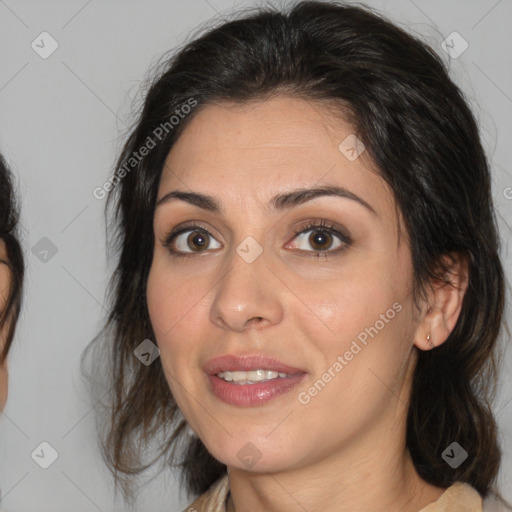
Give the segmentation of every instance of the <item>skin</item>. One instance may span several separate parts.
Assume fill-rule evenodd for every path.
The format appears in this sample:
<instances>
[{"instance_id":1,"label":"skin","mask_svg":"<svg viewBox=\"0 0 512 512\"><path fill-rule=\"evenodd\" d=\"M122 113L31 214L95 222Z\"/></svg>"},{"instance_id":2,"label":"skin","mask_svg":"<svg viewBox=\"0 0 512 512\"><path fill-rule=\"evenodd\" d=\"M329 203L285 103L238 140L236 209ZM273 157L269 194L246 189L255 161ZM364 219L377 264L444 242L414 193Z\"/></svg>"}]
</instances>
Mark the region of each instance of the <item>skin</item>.
<instances>
[{"instance_id":1,"label":"skin","mask_svg":"<svg viewBox=\"0 0 512 512\"><path fill-rule=\"evenodd\" d=\"M354 129L347 123L331 115L324 105L279 95L271 100L241 105L223 103L210 105L197 112L167 157L157 199L176 189L213 195L223 207L223 213L213 213L177 199L157 206L154 219L155 249L147 286L147 303L170 389L187 421L214 457L228 466L232 500L229 510L244 511L417 511L438 498L444 490L428 484L417 475L405 445L405 417L417 349L428 350L427 333L436 346L444 342L456 323L465 290L461 279L459 289L436 284L419 314L412 306L412 259L406 237L399 243L393 193L374 171L366 153L350 162L337 147ZM201 365L216 355L263 353L307 372L306 379L292 391L256 407L239 407L219 401L211 392ZM306 406L298 402L298 394L308 390L366 328L372 326L396 301L403 307ZM275 214L265 208L273 195L321 185L343 186L372 206L375 214L353 199L323 196ZM347 246L334 235L325 242L330 256L315 258L314 227L299 240L293 229L302 230L308 221L325 219L349 233L352 243ZM186 245L195 228L179 237L173 246L192 255L188 258L174 256L164 244L168 231L188 221L198 221L212 233L209 247L197 253L197 244ZM250 265L235 250L250 235L264 250ZM236 455L248 443L254 444L263 456L250 470ZM464 275L455 264L454 275ZM345 250L335 253L341 242Z\"/></svg>"},{"instance_id":2,"label":"skin","mask_svg":"<svg viewBox=\"0 0 512 512\"><path fill-rule=\"evenodd\" d=\"M8 297L10 281L10 270L6 263L7 261L7 253L4 240L0 240L0 312L3 311ZM8 391L8 374L7 363L5 360L0 366L0 409L4 408L7 399ZM9 323L6 322L0 332L0 350L3 350Z\"/></svg>"}]
</instances>

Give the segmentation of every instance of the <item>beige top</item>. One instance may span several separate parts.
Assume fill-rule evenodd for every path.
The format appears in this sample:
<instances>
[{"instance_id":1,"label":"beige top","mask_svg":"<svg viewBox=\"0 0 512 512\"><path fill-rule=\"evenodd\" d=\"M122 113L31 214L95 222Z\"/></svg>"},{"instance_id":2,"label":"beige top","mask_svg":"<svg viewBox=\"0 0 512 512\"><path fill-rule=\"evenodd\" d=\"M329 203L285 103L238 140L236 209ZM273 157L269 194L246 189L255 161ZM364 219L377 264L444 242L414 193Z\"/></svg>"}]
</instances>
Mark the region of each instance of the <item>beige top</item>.
<instances>
[{"instance_id":1,"label":"beige top","mask_svg":"<svg viewBox=\"0 0 512 512\"><path fill-rule=\"evenodd\" d=\"M482 509L482 499L479 493L467 483L457 482L446 490L435 502L431 503L418 512L481 512L486 509ZM205 493L200 496L182 512L228 512L227 503L229 496L229 484L228 475L225 475L214 483Z\"/></svg>"}]
</instances>

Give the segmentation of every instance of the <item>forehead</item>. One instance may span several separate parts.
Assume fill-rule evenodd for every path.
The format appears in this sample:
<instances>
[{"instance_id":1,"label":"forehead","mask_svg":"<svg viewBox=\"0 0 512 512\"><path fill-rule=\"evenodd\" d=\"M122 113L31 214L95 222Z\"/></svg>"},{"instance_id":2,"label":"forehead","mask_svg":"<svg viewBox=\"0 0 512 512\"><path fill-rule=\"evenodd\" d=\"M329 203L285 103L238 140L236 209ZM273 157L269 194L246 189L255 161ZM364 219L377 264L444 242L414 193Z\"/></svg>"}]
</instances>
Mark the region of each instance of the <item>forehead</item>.
<instances>
[{"instance_id":1,"label":"forehead","mask_svg":"<svg viewBox=\"0 0 512 512\"><path fill-rule=\"evenodd\" d=\"M252 102L244 104L223 102L207 105L196 111L166 159L160 186L160 196L172 188L186 188L212 195L229 195L233 198L236 193L256 196L262 202L276 193L287 191L298 186L331 185L340 185L365 198L378 209L384 210L394 208L391 190L377 172L365 151L356 159L351 159L338 147L346 141L353 141L356 136L354 127L342 118L339 110L335 111L326 104L287 96L278 96L269 100Z\"/></svg>"}]
</instances>

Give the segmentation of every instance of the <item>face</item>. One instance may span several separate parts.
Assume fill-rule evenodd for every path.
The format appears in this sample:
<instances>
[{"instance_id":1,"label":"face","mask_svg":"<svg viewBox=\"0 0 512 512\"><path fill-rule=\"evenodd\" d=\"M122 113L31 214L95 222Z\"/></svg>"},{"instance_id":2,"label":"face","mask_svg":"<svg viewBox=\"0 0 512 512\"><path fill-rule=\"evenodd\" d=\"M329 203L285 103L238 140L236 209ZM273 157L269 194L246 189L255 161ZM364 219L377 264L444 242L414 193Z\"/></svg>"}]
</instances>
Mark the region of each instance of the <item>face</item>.
<instances>
[{"instance_id":1,"label":"face","mask_svg":"<svg viewBox=\"0 0 512 512\"><path fill-rule=\"evenodd\" d=\"M382 436L403 412L396 395L404 395L413 365L412 346L416 326L411 302L412 270L408 240L398 243L397 220L392 192L373 170L365 151L357 158L350 141L354 129L317 103L282 96L244 106L229 104L210 105L197 112L169 154L162 175L154 220L155 248L147 286L147 303L169 386L186 420L216 458L231 467L247 469L246 454L259 458L251 471L276 471L304 466L365 441L368 448L382 444ZM294 194L298 189L337 188L341 194ZM194 196L169 197L175 191L206 195L215 201L217 207ZM226 379L244 379L245 383L228 382L215 374L253 369L266 372L223 374Z\"/></svg>"},{"instance_id":2,"label":"face","mask_svg":"<svg viewBox=\"0 0 512 512\"><path fill-rule=\"evenodd\" d=\"M0 240L0 312L4 310L8 296L10 285L10 271L7 265L8 258L4 240ZM7 398L8 390L8 375L6 361L5 363L0 365L0 408L3 409ZM8 327L8 323L6 322L0 332L0 350L2 350L5 344Z\"/></svg>"}]
</instances>

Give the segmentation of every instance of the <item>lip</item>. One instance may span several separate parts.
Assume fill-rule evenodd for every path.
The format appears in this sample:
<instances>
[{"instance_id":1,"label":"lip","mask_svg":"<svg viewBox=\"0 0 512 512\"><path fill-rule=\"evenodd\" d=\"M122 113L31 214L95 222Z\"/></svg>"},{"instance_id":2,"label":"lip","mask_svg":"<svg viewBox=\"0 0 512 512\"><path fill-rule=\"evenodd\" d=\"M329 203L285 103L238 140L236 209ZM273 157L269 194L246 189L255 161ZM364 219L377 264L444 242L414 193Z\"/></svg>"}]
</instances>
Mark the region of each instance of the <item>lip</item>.
<instances>
[{"instance_id":1,"label":"lip","mask_svg":"<svg viewBox=\"0 0 512 512\"><path fill-rule=\"evenodd\" d=\"M266 382L261 382L241 385L225 381L215 375L208 376L210 383L210 389L214 396L220 400L228 404L243 407L253 407L263 405L279 396L291 391L306 377L306 373L301 373L290 377L273 379Z\"/></svg>"},{"instance_id":2,"label":"lip","mask_svg":"<svg viewBox=\"0 0 512 512\"><path fill-rule=\"evenodd\" d=\"M287 365L273 358L262 355L247 355L243 356L225 355L210 360L202 367L209 379L211 393L220 400L231 405L246 407L251 407L263 405L271 400L292 390L308 375L304 370ZM253 384L238 384L219 378L217 374L224 371L249 371L259 369L270 370L288 374L288 377L274 379L264 382L257 382Z\"/></svg>"},{"instance_id":3,"label":"lip","mask_svg":"<svg viewBox=\"0 0 512 512\"><path fill-rule=\"evenodd\" d=\"M301 373L306 373L305 370L293 367L285 364L274 358L263 355L247 355L241 356L229 355L225 355L211 359L204 364L203 369L206 374L210 376L226 371L248 371L260 369L276 371L281 373L285 373L291 376Z\"/></svg>"}]
</instances>

